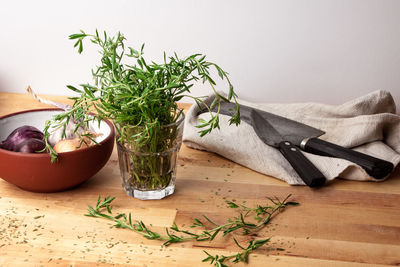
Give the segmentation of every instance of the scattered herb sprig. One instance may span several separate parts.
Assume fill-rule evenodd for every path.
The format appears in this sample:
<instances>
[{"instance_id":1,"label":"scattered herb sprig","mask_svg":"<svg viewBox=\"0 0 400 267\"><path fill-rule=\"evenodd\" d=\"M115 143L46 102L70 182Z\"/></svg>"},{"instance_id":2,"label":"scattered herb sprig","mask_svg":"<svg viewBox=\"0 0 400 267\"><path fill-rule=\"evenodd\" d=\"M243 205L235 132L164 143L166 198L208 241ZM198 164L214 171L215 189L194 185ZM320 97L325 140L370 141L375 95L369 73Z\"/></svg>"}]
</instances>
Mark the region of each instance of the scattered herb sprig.
<instances>
[{"instance_id":1,"label":"scattered herb sprig","mask_svg":"<svg viewBox=\"0 0 400 267\"><path fill-rule=\"evenodd\" d=\"M202 250L207 254L208 257L202 260L204 262L208 262L209 260L211 264L213 264L218 267L227 267L227 265L223 263L229 260L234 259L233 261L234 263L243 262L248 263L248 257L251 252L268 243L270 239L271 238L267 238L267 239L256 240L252 240L248 242L248 246L245 248L240 245L235 238L234 240L238 247L239 247L243 250L242 251L232 255L227 256L221 255L217 255L213 256L206 251Z\"/></svg>"},{"instance_id":2,"label":"scattered herb sprig","mask_svg":"<svg viewBox=\"0 0 400 267\"><path fill-rule=\"evenodd\" d=\"M203 214L203 220L195 218L190 228L204 228L201 233L196 233L189 230L179 228L175 222L171 227L165 229L164 235L151 230L141 221L133 221L131 213L120 213L114 216L112 212L113 207L111 204L115 197L106 197L103 201L99 195L95 208L89 205L86 216L104 218L113 221L116 228L123 228L131 230L144 236L145 238L150 239L163 241L163 245L167 246L173 243L177 243L189 241L212 241L220 233L225 236L238 230L242 230L241 234L246 235L250 235L255 233L267 225L271 220L274 217L288 206L294 206L299 204L293 201L289 201L290 194L281 201L276 197L267 199L271 202L264 206L258 204L256 208L250 208L246 206L237 204L233 201L226 201L227 207L239 210L239 215L228 219L227 223L219 225ZM235 244L243 250L236 254L228 256L219 255L213 256L205 251L207 257L203 261L208 261L216 266L225 267L224 262L233 259L233 262L247 262L249 253L268 243L269 239L251 240L247 247L242 247L234 237ZM249 215L253 215L253 221L248 220ZM211 226L211 229L206 229Z\"/></svg>"}]
</instances>

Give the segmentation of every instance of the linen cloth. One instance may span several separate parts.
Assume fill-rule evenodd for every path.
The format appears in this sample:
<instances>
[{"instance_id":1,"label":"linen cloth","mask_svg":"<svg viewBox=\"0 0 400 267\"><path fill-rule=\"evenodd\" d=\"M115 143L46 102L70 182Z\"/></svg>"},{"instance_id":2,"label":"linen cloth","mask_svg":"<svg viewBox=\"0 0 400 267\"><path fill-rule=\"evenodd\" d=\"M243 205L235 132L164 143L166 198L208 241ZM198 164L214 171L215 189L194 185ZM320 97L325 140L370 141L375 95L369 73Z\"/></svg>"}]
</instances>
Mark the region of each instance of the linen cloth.
<instances>
[{"instance_id":1,"label":"linen cloth","mask_svg":"<svg viewBox=\"0 0 400 267\"><path fill-rule=\"evenodd\" d=\"M239 100L240 104L256 108L288 118L327 132L319 138L393 163L396 168L400 161L400 116L396 114L396 104L388 91L376 91L340 105L329 105L318 103L297 103L289 104L255 103ZM239 164L264 174L283 180L292 185L305 185L302 180L282 155L276 148L267 145L260 140L250 125L243 121L239 126L229 125L230 116L220 115L220 130L216 129L207 135L200 137L199 130L196 126L200 118L207 120L211 117L209 113L200 113L198 105L192 105L186 114L183 138L183 142L189 147L216 153ZM349 161L337 158L321 156L302 151L304 155L324 174L328 181L340 177L345 179L363 181L382 181L387 178L378 180L370 176L359 166ZM209 96L206 102L211 103L213 97Z\"/></svg>"}]
</instances>

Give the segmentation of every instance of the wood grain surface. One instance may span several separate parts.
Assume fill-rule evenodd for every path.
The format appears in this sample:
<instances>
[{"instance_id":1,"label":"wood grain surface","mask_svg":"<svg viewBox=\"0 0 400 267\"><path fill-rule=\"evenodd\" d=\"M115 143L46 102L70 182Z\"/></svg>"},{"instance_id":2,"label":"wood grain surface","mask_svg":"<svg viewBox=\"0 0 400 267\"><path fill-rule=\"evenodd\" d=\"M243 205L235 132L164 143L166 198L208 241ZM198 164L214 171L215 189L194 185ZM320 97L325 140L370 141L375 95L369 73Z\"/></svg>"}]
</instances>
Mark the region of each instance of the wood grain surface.
<instances>
[{"instance_id":1,"label":"wood grain surface","mask_svg":"<svg viewBox=\"0 0 400 267\"><path fill-rule=\"evenodd\" d=\"M137 234L128 230L112 228L112 223L106 220L84 216L89 205L95 205L98 196L115 196L114 207L115 212L132 212L133 218L139 220L159 231L171 226L174 221L180 226L189 226L194 218L200 218L204 214L219 223L224 223L228 218L236 215L234 210L226 208L225 200L235 200L248 206L266 203L266 196L284 197L292 193L292 199L301 203L296 207L290 207L273 219L270 225L259 233L257 238L272 237L268 249L259 249L250 255L248 264L229 263L229 266L367 266L400 265L400 173L398 169L387 181L380 183L347 181L338 179L317 190L301 186L290 186L274 178L257 173L214 154L187 148L183 145L179 155L176 191L173 195L162 200L142 201L126 196L121 186L117 157L115 149L107 165L97 174L79 187L63 192L47 194L24 191L0 179L0 266L212 266L208 263L202 263L206 253L229 255L239 251L231 236L220 238L212 242L192 242L162 247L160 241L148 240ZM13 112L27 109L48 107L24 94L0 93L0 116ZM66 97L44 96L49 99L66 103ZM240 241L245 242L251 238L238 236Z\"/></svg>"}]
</instances>

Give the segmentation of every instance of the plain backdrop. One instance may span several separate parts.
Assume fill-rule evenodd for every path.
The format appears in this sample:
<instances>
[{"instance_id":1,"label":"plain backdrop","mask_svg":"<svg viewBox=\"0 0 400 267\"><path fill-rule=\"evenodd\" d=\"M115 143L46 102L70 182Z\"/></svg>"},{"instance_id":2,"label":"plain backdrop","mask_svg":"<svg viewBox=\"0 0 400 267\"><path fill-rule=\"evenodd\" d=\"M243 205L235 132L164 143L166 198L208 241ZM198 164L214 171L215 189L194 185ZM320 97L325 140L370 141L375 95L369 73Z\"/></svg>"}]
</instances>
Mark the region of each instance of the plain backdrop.
<instances>
[{"instance_id":1,"label":"plain backdrop","mask_svg":"<svg viewBox=\"0 0 400 267\"><path fill-rule=\"evenodd\" d=\"M73 95L65 86L91 82L91 69L96 66L99 59L98 48L86 42L82 56L78 54L67 36L82 29L89 33L106 30L110 35L120 31L127 37L127 45L138 48L145 42L145 56L147 60L161 61L163 52L185 56L195 53L206 54L208 60L215 62L228 72L240 98L257 102L317 102L337 104L379 89L390 91L398 104L400 100L400 1L394 0L295 0L289 1L187 0L149 1L107 0L85 1L81 0L55 1L43 1L15 0L0 2L0 92L24 92L28 83L39 94ZM210 88L198 83L191 92L196 96L210 94ZM218 90L225 90L224 83L218 83Z\"/></svg>"}]
</instances>

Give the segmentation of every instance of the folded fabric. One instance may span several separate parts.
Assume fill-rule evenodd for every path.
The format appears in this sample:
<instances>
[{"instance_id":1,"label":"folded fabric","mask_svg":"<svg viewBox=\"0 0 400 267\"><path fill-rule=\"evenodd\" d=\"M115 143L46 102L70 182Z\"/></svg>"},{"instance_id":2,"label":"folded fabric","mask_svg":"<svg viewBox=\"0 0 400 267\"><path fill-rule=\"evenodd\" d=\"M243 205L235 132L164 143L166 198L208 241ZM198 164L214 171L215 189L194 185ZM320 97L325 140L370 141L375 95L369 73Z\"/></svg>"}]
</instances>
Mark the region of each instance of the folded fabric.
<instances>
[{"instance_id":1,"label":"folded fabric","mask_svg":"<svg viewBox=\"0 0 400 267\"><path fill-rule=\"evenodd\" d=\"M376 91L343 104L335 106L317 103L272 104L268 103L251 103L239 100L240 104L256 108L300 122L322 130L326 132L321 139L391 162L396 166L400 163L400 116L396 114L396 106L390 93L385 91ZM291 166L277 149L263 143L258 137L251 126L243 121L239 126L229 125L229 117L225 115L220 115L220 130L216 130L200 138L198 124L199 119L209 120L210 113L201 113L197 105L192 105L186 115L183 138L183 142L189 147L216 153L237 163L264 174L278 178L292 185L304 185L304 183ZM339 177L351 180L366 181L380 181L368 175L363 168L349 161L342 159L315 155L306 152L302 152L325 176L329 181ZM206 101L210 104L214 97L210 96Z\"/></svg>"}]
</instances>

